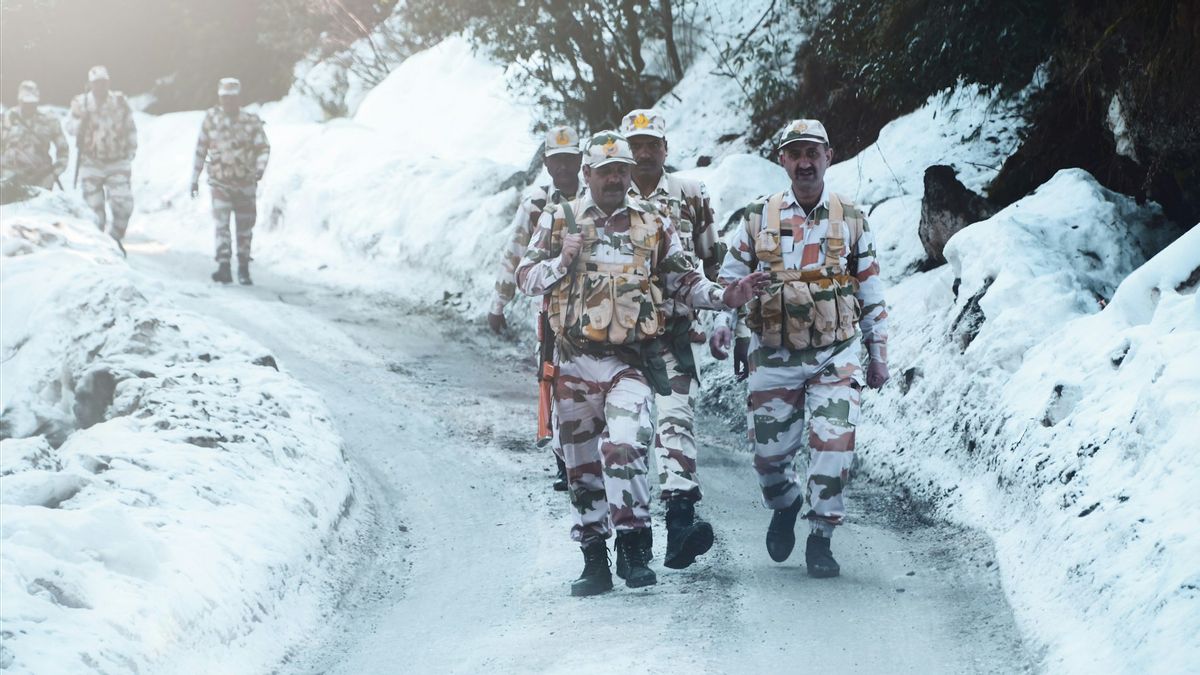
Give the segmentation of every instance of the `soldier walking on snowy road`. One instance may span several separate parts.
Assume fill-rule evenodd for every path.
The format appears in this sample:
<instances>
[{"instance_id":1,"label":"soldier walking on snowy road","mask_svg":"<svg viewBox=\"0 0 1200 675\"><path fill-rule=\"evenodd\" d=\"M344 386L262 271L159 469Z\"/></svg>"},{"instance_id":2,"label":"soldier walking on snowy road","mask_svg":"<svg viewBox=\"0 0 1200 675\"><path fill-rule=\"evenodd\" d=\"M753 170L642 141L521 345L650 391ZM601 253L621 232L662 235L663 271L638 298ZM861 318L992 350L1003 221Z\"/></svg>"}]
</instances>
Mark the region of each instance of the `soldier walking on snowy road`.
<instances>
[{"instance_id":1,"label":"soldier walking on snowy road","mask_svg":"<svg viewBox=\"0 0 1200 675\"><path fill-rule=\"evenodd\" d=\"M749 304L746 322L751 330L748 427L755 452L754 461L765 505L775 510L766 537L767 552L776 562L787 560L795 544L794 523L799 514L811 522L806 549L807 574L814 577L834 577L841 571L829 548L833 530L847 516L843 496L853 457L863 375L859 352L859 328L869 356L865 383L876 390L888 380L886 310L873 236L863 212L825 186L824 175L833 158L828 136L819 120L795 120L785 128L777 144L779 160L791 179L791 189L750 204L734 230L719 278L724 283L733 283L756 270L770 272L771 286ZM806 478L801 482L794 467L794 457L804 443L805 417L809 417L809 460ZM725 351L732 337L729 327L714 330L713 346Z\"/></svg>"},{"instance_id":2,"label":"soldier walking on snowy road","mask_svg":"<svg viewBox=\"0 0 1200 675\"><path fill-rule=\"evenodd\" d=\"M767 274L753 273L727 288L703 278L684 251L673 222L649 204L628 197L634 158L625 138L614 132L602 132L592 137L585 152L584 177L589 190L581 198L545 210L517 271L518 288L532 296L551 294L549 314L558 342L555 400L573 510L572 539L580 543L585 563L581 577L572 584L572 596L594 595L613 588L605 540L616 530L617 572L630 588L656 584L656 575L648 566L652 553L646 456L655 431L650 419L651 392L667 393L671 388L657 341L665 323L663 298L670 298L696 308L723 309L741 306L766 282Z\"/></svg>"},{"instance_id":3,"label":"soldier walking on snowy road","mask_svg":"<svg viewBox=\"0 0 1200 675\"><path fill-rule=\"evenodd\" d=\"M107 220L106 198L112 213L112 225L108 233L119 243L123 240L134 205L131 184L131 170L138 143L136 126L129 103L121 92L111 91L108 70L103 66L95 66L88 71L89 91L73 98L66 130L77 138L77 176L81 184L84 201L94 210L97 226L104 231Z\"/></svg>"},{"instance_id":4,"label":"soldier walking on snowy road","mask_svg":"<svg viewBox=\"0 0 1200 675\"><path fill-rule=\"evenodd\" d=\"M18 86L18 106L4 112L2 127L2 166L3 182L49 189L54 185L68 164L69 148L61 126L57 119L38 110L40 97L37 84L31 81L24 81ZM54 148L53 160L50 154L51 144Z\"/></svg>"}]
</instances>

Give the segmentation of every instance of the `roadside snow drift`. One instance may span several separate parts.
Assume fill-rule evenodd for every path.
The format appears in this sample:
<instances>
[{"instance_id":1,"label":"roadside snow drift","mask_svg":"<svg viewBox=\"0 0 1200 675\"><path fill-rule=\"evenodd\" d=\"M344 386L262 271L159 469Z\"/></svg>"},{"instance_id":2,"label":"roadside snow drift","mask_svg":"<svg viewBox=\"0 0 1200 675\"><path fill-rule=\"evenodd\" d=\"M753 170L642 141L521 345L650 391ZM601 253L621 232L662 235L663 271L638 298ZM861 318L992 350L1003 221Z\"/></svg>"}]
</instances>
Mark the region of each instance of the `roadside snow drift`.
<instances>
[{"instance_id":1,"label":"roadside snow drift","mask_svg":"<svg viewBox=\"0 0 1200 675\"><path fill-rule=\"evenodd\" d=\"M15 673L106 672L268 672L295 640L313 629L317 619L313 572L353 496L336 435L322 401L278 369L270 353L244 336L205 318L171 309L126 266L112 241L81 216L78 204L47 193L31 203L3 206L3 330L0 540L0 620L4 628L0 667Z\"/></svg>"}]
</instances>

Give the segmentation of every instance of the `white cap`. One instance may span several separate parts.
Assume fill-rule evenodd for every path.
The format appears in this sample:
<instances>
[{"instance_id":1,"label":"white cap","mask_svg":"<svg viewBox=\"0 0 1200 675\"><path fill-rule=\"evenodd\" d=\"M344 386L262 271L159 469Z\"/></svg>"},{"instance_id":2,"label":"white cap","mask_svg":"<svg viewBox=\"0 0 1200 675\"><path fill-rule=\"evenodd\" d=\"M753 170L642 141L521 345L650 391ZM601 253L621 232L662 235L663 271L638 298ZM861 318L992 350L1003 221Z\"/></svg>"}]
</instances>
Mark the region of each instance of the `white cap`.
<instances>
[{"instance_id":1,"label":"white cap","mask_svg":"<svg viewBox=\"0 0 1200 675\"><path fill-rule=\"evenodd\" d=\"M581 154L578 132L567 126L556 126L549 129L546 133L544 147L544 157L560 154Z\"/></svg>"},{"instance_id":2,"label":"white cap","mask_svg":"<svg viewBox=\"0 0 1200 675\"><path fill-rule=\"evenodd\" d=\"M239 95L241 90L241 83L237 78L229 77L220 79L218 87L218 96L233 95Z\"/></svg>"},{"instance_id":3,"label":"white cap","mask_svg":"<svg viewBox=\"0 0 1200 675\"><path fill-rule=\"evenodd\" d=\"M822 123L814 119L798 119L788 123L780 133L777 149L781 149L786 145L797 142L812 142L829 144L829 137Z\"/></svg>"},{"instance_id":4,"label":"white cap","mask_svg":"<svg viewBox=\"0 0 1200 675\"><path fill-rule=\"evenodd\" d=\"M614 163L636 164L628 141L621 135L613 131L602 131L593 135L588 142L584 159L585 165L595 168Z\"/></svg>"},{"instance_id":5,"label":"white cap","mask_svg":"<svg viewBox=\"0 0 1200 675\"><path fill-rule=\"evenodd\" d=\"M650 136L665 139L666 135L666 121L662 113L654 109L636 109L625 115L621 122L620 131L626 138L638 135Z\"/></svg>"},{"instance_id":6,"label":"white cap","mask_svg":"<svg viewBox=\"0 0 1200 675\"><path fill-rule=\"evenodd\" d=\"M91 68L88 73L88 81L93 82L101 80L110 80L109 74L105 66L101 65L96 65Z\"/></svg>"},{"instance_id":7,"label":"white cap","mask_svg":"<svg viewBox=\"0 0 1200 675\"><path fill-rule=\"evenodd\" d=\"M39 88L35 82L26 80L20 83L18 93L18 101L22 103L38 103L40 100Z\"/></svg>"}]
</instances>

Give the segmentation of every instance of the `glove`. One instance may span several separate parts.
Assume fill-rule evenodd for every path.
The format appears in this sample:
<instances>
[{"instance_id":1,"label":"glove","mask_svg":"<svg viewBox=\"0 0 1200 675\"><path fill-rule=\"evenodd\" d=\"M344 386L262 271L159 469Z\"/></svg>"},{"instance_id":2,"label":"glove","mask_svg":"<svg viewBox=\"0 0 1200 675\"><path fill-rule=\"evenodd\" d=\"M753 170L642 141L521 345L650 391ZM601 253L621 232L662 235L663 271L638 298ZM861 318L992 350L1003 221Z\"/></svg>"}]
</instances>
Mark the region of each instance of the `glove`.
<instances>
[{"instance_id":1,"label":"glove","mask_svg":"<svg viewBox=\"0 0 1200 675\"><path fill-rule=\"evenodd\" d=\"M199 193L199 187L198 182L192 182L190 189L190 195L193 199L197 197Z\"/></svg>"},{"instance_id":2,"label":"glove","mask_svg":"<svg viewBox=\"0 0 1200 675\"><path fill-rule=\"evenodd\" d=\"M490 328L494 333L499 334L507 330L507 323L503 314L489 313L487 317L488 324Z\"/></svg>"},{"instance_id":3,"label":"glove","mask_svg":"<svg viewBox=\"0 0 1200 675\"><path fill-rule=\"evenodd\" d=\"M887 364L883 362L871 360L868 365L866 377L867 384L870 388L878 390L890 379Z\"/></svg>"},{"instance_id":4,"label":"glove","mask_svg":"<svg viewBox=\"0 0 1200 675\"><path fill-rule=\"evenodd\" d=\"M750 340L746 337L735 339L733 363L735 375L738 381L744 381L748 376L750 371L749 366L748 353Z\"/></svg>"}]
</instances>

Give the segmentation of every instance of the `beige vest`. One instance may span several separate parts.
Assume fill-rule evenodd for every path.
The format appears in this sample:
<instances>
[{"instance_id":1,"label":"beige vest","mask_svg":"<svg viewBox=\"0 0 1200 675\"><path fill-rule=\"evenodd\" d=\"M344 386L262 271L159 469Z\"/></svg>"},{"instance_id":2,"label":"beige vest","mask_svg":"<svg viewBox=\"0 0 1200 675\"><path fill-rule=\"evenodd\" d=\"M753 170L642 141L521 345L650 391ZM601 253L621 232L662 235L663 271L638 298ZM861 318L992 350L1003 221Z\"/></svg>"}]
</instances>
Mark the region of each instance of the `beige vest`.
<instances>
[{"instance_id":1,"label":"beige vest","mask_svg":"<svg viewBox=\"0 0 1200 675\"><path fill-rule=\"evenodd\" d=\"M856 243L862 232L861 220L851 219L849 226L844 218L842 201L834 194L830 194L829 217L830 228L825 244L825 262L820 269L803 271L784 269L780 230L783 193L771 196L763 209L767 227L760 229L762 215L751 213L746 227L755 244L756 259L769 265L771 282L767 290L750 302L746 323L748 327L759 334L763 346L796 349L824 348L854 336L861 310L855 293L859 282L840 263L847 250L846 234Z\"/></svg>"},{"instance_id":2,"label":"beige vest","mask_svg":"<svg viewBox=\"0 0 1200 675\"><path fill-rule=\"evenodd\" d=\"M584 243L569 272L551 291L549 313L551 328L556 334L577 340L610 345L622 345L640 342L658 336L664 328L661 291L654 277L660 233L658 222L631 208L629 235L634 252L625 262L594 262L590 257L591 244L598 239L594 221L588 217L575 222L576 199L556 209L551 232L551 250L560 249L564 230L571 232L583 231Z\"/></svg>"}]
</instances>

